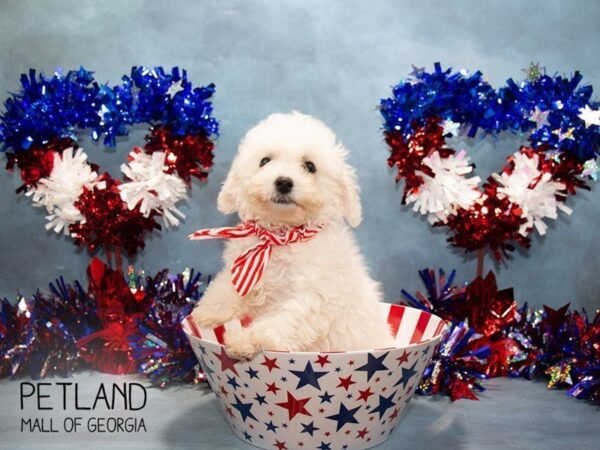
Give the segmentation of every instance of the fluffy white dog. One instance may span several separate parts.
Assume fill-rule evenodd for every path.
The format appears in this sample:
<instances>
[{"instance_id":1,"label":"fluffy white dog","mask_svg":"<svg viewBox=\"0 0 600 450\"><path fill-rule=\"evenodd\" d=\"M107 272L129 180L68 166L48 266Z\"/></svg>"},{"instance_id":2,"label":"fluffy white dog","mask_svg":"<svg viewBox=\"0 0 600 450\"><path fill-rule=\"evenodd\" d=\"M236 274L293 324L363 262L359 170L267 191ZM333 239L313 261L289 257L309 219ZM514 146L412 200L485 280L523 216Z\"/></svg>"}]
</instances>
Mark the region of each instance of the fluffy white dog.
<instances>
[{"instance_id":1,"label":"fluffy white dog","mask_svg":"<svg viewBox=\"0 0 600 450\"><path fill-rule=\"evenodd\" d=\"M225 267L209 285L202 299L192 313L200 326L214 326L249 315L253 320L247 328L226 332L224 339L229 355L247 360L262 350L313 351L360 350L393 346L391 332L379 305L382 297L378 284L370 278L353 236L345 221L354 228L361 222L362 214L355 171L345 162L347 151L328 127L313 117L293 112L286 114L273 114L249 131L243 139L218 198L218 210L227 214L237 212L242 221L276 233L304 226L319 232L303 241L272 247L268 264L255 286L243 297L234 286L232 279L232 267L239 256L261 241L254 235L227 241L224 253Z\"/></svg>"}]
</instances>

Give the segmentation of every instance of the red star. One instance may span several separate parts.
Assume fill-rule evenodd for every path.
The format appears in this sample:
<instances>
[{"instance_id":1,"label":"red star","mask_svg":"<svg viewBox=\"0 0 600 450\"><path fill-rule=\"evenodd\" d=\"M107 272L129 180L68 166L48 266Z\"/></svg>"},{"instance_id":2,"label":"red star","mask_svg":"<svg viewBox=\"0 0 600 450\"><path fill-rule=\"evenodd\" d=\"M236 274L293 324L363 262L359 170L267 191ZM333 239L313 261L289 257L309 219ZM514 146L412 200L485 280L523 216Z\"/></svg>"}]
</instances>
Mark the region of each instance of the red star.
<instances>
[{"instance_id":1,"label":"red star","mask_svg":"<svg viewBox=\"0 0 600 450\"><path fill-rule=\"evenodd\" d=\"M270 416L274 416L274 413L272 411L268 411L268 415Z\"/></svg>"},{"instance_id":2,"label":"red star","mask_svg":"<svg viewBox=\"0 0 600 450\"><path fill-rule=\"evenodd\" d=\"M362 430L359 430L357 436L357 438L365 439L366 434L369 433L369 432L366 427Z\"/></svg>"},{"instance_id":3,"label":"red star","mask_svg":"<svg viewBox=\"0 0 600 450\"><path fill-rule=\"evenodd\" d=\"M275 394L277 394L277 391L281 389L276 386L275 382L274 382L270 384L266 383L267 387L267 392L271 392Z\"/></svg>"},{"instance_id":4,"label":"red star","mask_svg":"<svg viewBox=\"0 0 600 450\"><path fill-rule=\"evenodd\" d=\"M379 376L378 378L377 376L374 381L377 382L381 381L380 380Z\"/></svg>"},{"instance_id":5,"label":"red star","mask_svg":"<svg viewBox=\"0 0 600 450\"><path fill-rule=\"evenodd\" d=\"M221 347L221 352L219 355L215 352L212 353L220 360L221 364L221 370L224 371L228 369L234 373L239 376L234 364L238 362L238 360L229 357L225 351L224 347Z\"/></svg>"},{"instance_id":6,"label":"red star","mask_svg":"<svg viewBox=\"0 0 600 450\"><path fill-rule=\"evenodd\" d=\"M397 408L395 408L393 413L390 416L388 420L390 421L394 419L398 416L399 412L399 409Z\"/></svg>"},{"instance_id":7,"label":"red star","mask_svg":"<svg viewBox=\"0 0 600 450\"><path fill-rule=\"evenodd\" d=\"M354 365L354 361L353 360L349 360L348 363L349 366L353 366Z\"/></svg>"},{"instance_id":8,"label":"red star","mask_svg":"<svg viewBox=\"0 0 600 450\"><path fill-rule=\"evenodd\" d=\"M305 446L304 445L304 443L302 442L298 442L298 446L301 447Z\"/></svg>"},{"instance_id":9,"label":"red star","mask_svg":"<svg viewBox=\"0 0 600 450\"><path fill-rule=\"evenodd\" d=\"M228 391L223 387L225 386L221 386L220 388L220 392L226 396L228 395Z\"/></svg>"},{"instance_id":10,"label":"red star","mask_svg":"<svg viewBox=\"0 0 600 450\"><path fill-rule=\"evenodd\" d=\"M287 450L287 448L285 444L285 442L279 442L277 439L275 445L278 449L279 450Z\"/></svg>"},{"instance_id":11,"label":"red star","mask_svg":"<svg viewBox=\"0 0 600 450\"><path fill-rule=\"evenodd\" d=\"M398 366L399 366L404 363L407 363L408 361L408 357L410 354L410 352L408 352L405 350L404 350L402 355L399 357L395 359L398 360Z\"/></svg>"},{"instance_id":12,"label":"red star","mask_svg":"<svg viewBox=\"0 0 600 450\"><path fill-rule=\"evenodd\" d=\"M324 408L319 408L319 413L324 413L325 409L324 411Z\"/></svg>"},{"instance_id":13,"label":"red star","mask_svg":"<svg viewBox=\"0 0 600 450\"><path fill-rule=\"evenodd\" d=\"M348 435L351 433L351 430L346 430L345 434Z\"/></svg>"},{"instance_id":14,"label":"red star","mask_svg":"<svg viewBox=\"0 0 600 450\"><path fill-rule=\"evenodd\" d=\"M275 358L271 359L265 356L264 355L264 360L265 361L260 364L268 368L270 374L273 368L274 369L280 369L280 368L277 364L277 358Z\"/></svg>"},{"instance_id":15,"label":"red star","mask_svg":"<svg viewBox=\"0 0 600 450\"><path fill-rule=\"evenodd\" d=\"M233 419L234 415L233 412L231 408L232 407L226 407L226 411Z\"/></svg>"},{"instance_id":16,"label":"red star","mask_svg":"<svg viewBox=\"0 0 600 450\"><path fill-rule=\"evenodd\" d=\"M323 434L327 437L330 436L330 432L328 431Z\"/></svg>"},{"instance_id":17,"label":"red star","mask_svg":"<svg viewBox=\"0 0 600 450\"><path fill-rule=\"evenodd\" d=\"M351 379L351 375L346 378L338 377L338 378L340 382L336 387L344 387L347 392L350 386L351 385L357 383Z\"/></svg>"},{"instance_id":18,"label":"red star","mask_svg":"<svg viewBox=\"0 0 600 450\"><path fill-rule=\"evenodd\" d=\"M370 387L367 388L369 389L362 391L364 390L359 390L359 395L358 400L364 400L366 403L371 395L374 395L374 393L370 391Z\"/></svg>"},{"instance_id":19,"label":"red star","mask_svg":"<svg viewBox=\"0 0 600 450\"><path fill-rule=\"evenodd\" d=\"M308 416L312 416L305 408L306 403L311 399L309 397L302 399L295 399L289 391L287 393L287 402L283 403L275 403L279 406L288 410L289 416L289 420L291 420L298 414L303 414Z\"/></svg>"},{"instance_id":20,"label":"red star","mask_svg":"<svg viewBox=\"0 0 600 450\"><path fill-rule=\"evenodd\" d=\"M253 429L254 428L253 424L250 423L249 426L250 429Z\"/></svg>"},{"instance_id":21,"label":"red star","mask_svg":"<svg viewBox=\"0 0 600 450\"><path fill-rule=\"evenodd\" d=\"M330 363L331 363L328 359L328 355L318 355L318 359L315 361L314 362L321 365L321 369L325 364Z\"/></svg>"}]
</instances>

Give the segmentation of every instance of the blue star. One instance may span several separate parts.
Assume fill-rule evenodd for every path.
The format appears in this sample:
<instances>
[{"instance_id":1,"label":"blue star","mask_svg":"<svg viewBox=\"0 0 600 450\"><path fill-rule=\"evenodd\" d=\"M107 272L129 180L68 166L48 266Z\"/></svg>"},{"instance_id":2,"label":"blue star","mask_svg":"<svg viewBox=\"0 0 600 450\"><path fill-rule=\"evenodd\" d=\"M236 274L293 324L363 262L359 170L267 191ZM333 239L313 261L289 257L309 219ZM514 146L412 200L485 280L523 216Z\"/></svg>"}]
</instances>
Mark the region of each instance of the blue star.
<instances>
[{"instance_id":1,"label":"blue star","mask_svg":"<svg viewBox=\"0 0 600 450\"><path fill-rule=\"evenodd\" d=\"M316 448L319 450L331 450L331 446L330 448L331 443L325 443L322 441L321 440L321 445Z\"/></svg>"},{"instance_id":2,"label":"blue star","mask_svg":"<svg viewBox=\"0 0 600 450\"><path fill-rule=\"evenodd\" d=\"M199 347L203 355L206 355L206 350L204 346L200 345L199 346Z\"/></svg>"},{"instance_id":3,"label":"blue star","mask_svg":"<svg viewBox=\"0 0 600 450\"><path fill-rule=\"evenodd\" d=\"M295 360L293 359L289 359L289 363L291 364L295 364Z\"/></svg>"},{"instance_id":4,"label":"blue star","mask_svg":"<svg viewBox=\"0 0 600 450\"><path fill-rule=\"evenodd\" d=\"M367 372L367 380L369 381L374 374L378 371L383 370L390 370L383 363L389 352L384 354L379 357L375 357L373 354L369 353L368 356L368 362L364 365L354 370Z\"/></svg>"},{"instance_id":5,"label":"blue star","mask_svg":"<svg viewBox=\"0 0 600 450\"><path fill-rule=\"evenodd\" d=\"M288 381L287 380L287 378L285 377L281 377L281 381L284 382Z\"/></svg>"},{"instance_id":6,"label":"blue star","mask_svg":"<svg viewBox=\"0 0 600 450\"><path fill-rule=\"evenodd\" d=\"M237 387L241 387L240 386L237 382L236 377L232 377L228 375L227 376L228 380L226 383L231 385L234 390L237 390Z\"/></svg>"},{"instance_id":7,"label":"blue star","mask_svg":"<svg viewBox=\"0 0 600 450\"><path fill-rule=\"evenodd\" d=\"M328 402L328 403L332 403L330 399L334 397L334 395L329 394L326 390L325 393L323 395L319 395L317 396L321 398L321 403Z\"/></svg>"},{"instance_id":8,"label":"blue star","mask_svg":"<svg viewBox=\"0 0 600 450\"><path fill-rule=\"evenodd\" d=\"M247 388L249 387L248 383L244 383L243 385L246 389Z\"/></svg>"},{"instance_id":9,"label":"blue star","mask_svg":"<svg viewBox=\"0 0 600 450\"><path fill-rule=\"evenodd\" d=\"M328 419L337 421L337 427L336 431L338 431L347 423L353 423L357 424L359 422L355 419L354 414L362 407L359 406L351 410L347 409L343 403L340 403L340 408L338 414L326 417Z\"/></svg>"},{"instance_id":10,"label":"blue star","mask_svg":"<svg viewBox=\"0 0 600 450\"><path fill-rule=\"evenodd\" d=\"M250 436L245 430L244 430L243 434L245 439L251 442L252 440L251 434Z\"/></svg>"},{"instance_id":11,"label":"blue star","mask_svg":"<svg viewBox=\"0 0 600 450\"><path fill-rule=\"evenodd\" d=\"M248 417L256 421L258 421L251 411L252 403L241 403L238 397L234 394L235 399L237 403L232 403L232 406L237 409L242 417L243 420L245 424L245 422Z\"/></svg>"},{"instance_id":12,"label":"blue star","mask_svg":"<svg viewBox=\"0 0 600 450\"><path fill-rule=\"evenodd\" d=\"M265 399L265 396L262 396L257 393L254 399L258 402L259 402L259 405L268 404Z\"/></svg>"},{"instance_id":13,"label":"blue star","mask_svg":"<svg viewBox=\"0 0 600 450\"><path fill-rule=\"evenodd\" d=\"M328 373L324 371L319 371L315 372L309 361L307 363L304 370L302 371L291 370L290 372L299 378L298 384L296 390L306 385L310 385L320 390L319 379Z\"/></svg>"},{"instance_id":14,"label":"blue star","mask_svg":"<svg viewBox=\"0 0 600 450\"><path fill-rule=\"evenodd\" d=\"M269 423L265 422L266 428L267 426L267 431L271 431L275 433L277 428L279 428L278 426L274 425L274 424L271 420Z\"/></svg>"},{"instance_id":15,"label":"blue star","mask_svg":"<svg viewBox=\"0 0 600 450\"><path fill-rule=\"evenodd\" d=\"M379 405L375 408L368 412L372 413L379 412L379 418L381 419L387 410L392 407L396 405L396 403L392 401L392 399L398 391L396 391L387 398L379 394Z\"/></svg>"},{"instance_id":16,"label":"blue star","mask_svg":"<svg viewBox=\"0 0 600 450\"><path fill-rule=\"evenodd\" d=\"M258 375L258 371L253 370L250 366L249 369L244 372L249 373L250 379L255 378L259 379Z\"/></svg>"},{"instance_id":17,"label":"blue star","mask_svg":"<svg viewBox=\"0 0 600 450\"><path fill-rule=\"evenodd\" d=\"M262 439L260 440L264 439L264 436L262 434L260 434L258 435L259 439Z\"/></svg>"},{"instance_id":18,"label":"blue star","mask_svg":"<svg viewBox=\"0 0 600 450\"><path fill-rule=\"evenodd\" d=\"M402 375L398 382L393 386L397 386L402 383L403 384L403 388L405 388L408 382L417 372L418 371L414 370L415 367L417 363L415 360L411 368L406 368L402 367Z\"/></svg>"},{"instance_id":19,"label":"blue star","mask_svg":"<svg viewBox=\"0 0 600 450\"><path fill-rule=\"evenodd\" d=\"M300 432L303 433L309 433L312 437L315 430L316 431L320 429L314 426L314 421L309 424L301 424L303 428L304 429Z\"/></svg>"},{"instance_id":20,"label":"blue star","mask_svg":"<svg viewBox=\"0 0 600 450\"><path fill-rule=\"evenodd\" d=\"M341 368L340 367L336 367L335 370L335 371L339 373L341 370Z\"/></svg>"}]
</instances>

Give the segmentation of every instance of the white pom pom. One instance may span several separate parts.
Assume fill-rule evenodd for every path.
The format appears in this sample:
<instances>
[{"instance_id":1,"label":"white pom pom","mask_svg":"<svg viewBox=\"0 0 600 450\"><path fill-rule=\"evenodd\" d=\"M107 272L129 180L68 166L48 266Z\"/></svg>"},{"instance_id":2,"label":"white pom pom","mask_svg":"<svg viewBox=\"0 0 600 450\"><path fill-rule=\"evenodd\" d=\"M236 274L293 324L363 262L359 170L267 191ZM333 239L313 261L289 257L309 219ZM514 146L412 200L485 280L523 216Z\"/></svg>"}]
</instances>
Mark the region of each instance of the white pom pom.
<instances>
[{"instance_id":1,"label":"white pom pom","mask_svg":"<svg viewBox=\"0 0 600 450\"><path fill-rule=\"evenodd\" d=\"M80 147L75 153L73 148L67 148L61 154L55 153L53 169L49 177L40 179L36 187L28 190L27 195L32 197L34 205L40 207L45 207L50 214L46 218L50 221L46 225L46 230L51 228L57 233L62 230L66 235L70 224L83 221L84 217L76 207L75 203L83 191L83 187L91 187L98 176L87 162L87 156Z\"/></svg>"},{"instance_id":2,"label":"white pom pom","mask_svg":"<svg viewBox=\"0 0 600 450\"><path fill-rule=\"evenodd\" d=\"M418 191L410 193L406 199L409 204L414 203L413 210L423 214L429 214L428 219L432 223L440 220L446 222L448 215L456 211L459 207L467 209L482 195L478 189L479 177L466 178L465 175L472 172L473 168L465 151L460 152L442 159L437 151L423 159L423 163L432 169L434 177L419 171L415 172L423 178L423 184L419 186Z\"/></svg>"},{"instance_id":3,"label":"white pom pom","mask_svg":"<svg viewBox=\"0 0 600 450\"><path fill-rule=\"evenodd\" d=\"M567 207L556 199L556 195L566 197L564 192L565 184L560 182L552 181L550 173L541 172L538 167L539 157L536 153L531 158L525 154L518 152L513 154L514 166L512 173L493 174L494 179L502 186L498 190L499 194L506 195L510 201L520 206L523 211L522 215L527 221L520 227L519 234L526 235L534 226L542 236L546 233L547 225L543 222L544 218L556 219L558 215L557 209L560 209L567 214L571 214L571 209Z\"/></svg>"},{"instance_id":4,"label":"white pom pom","mask_svg":"<svg viewBox=\"0 0 600 450\"><path fill-rule=\"evenodd\" d=\"M180 223L178 216L182 218L186 216L174 206L177 202L187 197L186 186L184 181L176 175L166 173L165 158L165 152L155 152L151 154L147 154L137 148L129 154L130 162L121 166L122 172L131 180L119 186L121 197L127 204L129 209L133 209L139 204L141 213L147 218L153 210L162 214L166 226L175 225Z\"/></svg>"}]
</instances>

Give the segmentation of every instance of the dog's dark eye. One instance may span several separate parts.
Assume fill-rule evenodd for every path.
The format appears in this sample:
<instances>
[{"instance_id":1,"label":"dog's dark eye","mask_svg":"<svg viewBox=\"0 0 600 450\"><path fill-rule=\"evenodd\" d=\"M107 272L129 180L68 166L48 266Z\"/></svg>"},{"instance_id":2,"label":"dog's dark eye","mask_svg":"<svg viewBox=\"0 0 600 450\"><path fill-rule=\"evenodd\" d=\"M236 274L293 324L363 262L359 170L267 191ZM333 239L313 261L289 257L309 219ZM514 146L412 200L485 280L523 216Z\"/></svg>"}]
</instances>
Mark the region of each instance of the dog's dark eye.
<instances>
[{"instance_id":1,"label":"dog's dark eye","mask_svg":"<svg viewBox=\"0 0 600 450\"><path fill-rule=\"evenodd\" d=\"M314 163L310 161L306 161L304 164L304 168L310 173L315 173L316 171L316 167Z\"/></svg>"},{"instance_id":2,"label":"dog's dark eye","mask_svg":"<svg viewBox=\"0 0 600 450\"><path fill-rule=\"evenodd\" d=\"M272 160L268 157L265 157L260 161L259 166L260 167L262 167Z\"/></svg>"}]
</instances>

